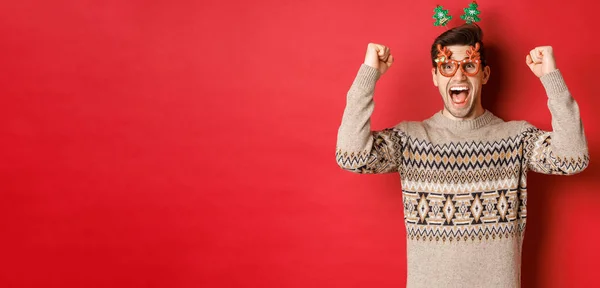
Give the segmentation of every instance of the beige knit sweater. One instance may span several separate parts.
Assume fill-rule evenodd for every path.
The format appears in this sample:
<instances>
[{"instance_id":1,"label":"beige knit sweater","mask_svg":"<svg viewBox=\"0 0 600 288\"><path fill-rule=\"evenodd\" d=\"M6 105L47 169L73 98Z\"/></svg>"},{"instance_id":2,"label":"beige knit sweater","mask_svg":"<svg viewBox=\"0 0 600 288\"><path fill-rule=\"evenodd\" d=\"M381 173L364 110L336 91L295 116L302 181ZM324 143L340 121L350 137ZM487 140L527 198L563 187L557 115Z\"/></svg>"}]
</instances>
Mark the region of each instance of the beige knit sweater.
<instances>
[{"instance_id":1,"label":"beige knit sweater","mask_svg":"<svg viewBox=\"0 0 600 288\"><path fill-rule=\"evenodd\" d=\"M438 113L421 122L402 122L392 128L376 131L370 130L370 118L374 108L373 96L376 83L380 76L378 70L362 64L347 96L347 103L338 133L336 155L337 164L345 170L364 174L398 172L401 179L404 207L404 217L407 234L407 287L520 287L521 252L527 217L527 172L568 175L580 172L587 167L589 160L587 145L577 105L558 70L543 76L541 81L547 93L552 119L553 131L543 131L524 121L505 122L488 111L474 120L454 121Z\"/></svg>"}]
</instances>

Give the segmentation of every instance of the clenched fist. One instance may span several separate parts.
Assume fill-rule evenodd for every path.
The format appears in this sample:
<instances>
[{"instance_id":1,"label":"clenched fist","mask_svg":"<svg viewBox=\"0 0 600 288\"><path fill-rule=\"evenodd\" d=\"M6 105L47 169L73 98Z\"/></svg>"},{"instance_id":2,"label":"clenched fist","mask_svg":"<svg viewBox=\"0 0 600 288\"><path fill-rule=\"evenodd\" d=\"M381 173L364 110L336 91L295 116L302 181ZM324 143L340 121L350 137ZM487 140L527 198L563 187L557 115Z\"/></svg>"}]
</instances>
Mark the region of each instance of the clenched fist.
<instances>
[{"instance_id":1,"label":"clenched fist","mask_svg":"<svg viewBox=\"0 0 600 288\"><path fill-rule=\"evenodd\" d=\"M550 46L541 46L533 49L526 57L526 63L534 74L538 77L541 77L557 69L552 47Z\"/></svg>"},{"instance_id":2,"label":"clenched fist","mask_svg":"<svg viewBox=\"0 0 600 288\"><path fill-rule=\"evenodd\" d=\"M380 74L383 75L392 64L394 60L389 48L381 44L369 43L368 45L364 63L365 64L379 70Z\"/></svg>"}]
</instances>

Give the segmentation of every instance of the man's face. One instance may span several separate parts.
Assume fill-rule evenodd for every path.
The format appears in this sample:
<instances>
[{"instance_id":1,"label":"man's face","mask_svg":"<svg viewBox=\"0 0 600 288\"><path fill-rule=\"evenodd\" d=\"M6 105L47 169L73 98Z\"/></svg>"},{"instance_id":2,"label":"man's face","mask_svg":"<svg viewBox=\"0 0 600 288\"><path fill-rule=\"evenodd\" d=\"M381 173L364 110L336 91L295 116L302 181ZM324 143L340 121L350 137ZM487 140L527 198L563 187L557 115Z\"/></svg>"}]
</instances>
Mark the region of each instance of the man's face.
<instances>
[{"instance_id":1,"label":"man's face","mask_svg":"<svg viewBox=\"0 0 600 288\"><path fill-rule=\"evenodd\" d=\"M432 73L434 85L438 88L444 103L444 109L443 114L448 117L454 119L473 119L480 115L484 112L481 102L481 91L482 85L487 83L490 73L490 67L481 68L478 73L473 76L468 76L459 68L453 77L446 77L434 68L432 68ZM452 52L451 59L457 60L461 60L469 58L467 54L470 46L464 45L454 45L452 46L447 46L448 50Z\"/></svg>"}]
</instances>

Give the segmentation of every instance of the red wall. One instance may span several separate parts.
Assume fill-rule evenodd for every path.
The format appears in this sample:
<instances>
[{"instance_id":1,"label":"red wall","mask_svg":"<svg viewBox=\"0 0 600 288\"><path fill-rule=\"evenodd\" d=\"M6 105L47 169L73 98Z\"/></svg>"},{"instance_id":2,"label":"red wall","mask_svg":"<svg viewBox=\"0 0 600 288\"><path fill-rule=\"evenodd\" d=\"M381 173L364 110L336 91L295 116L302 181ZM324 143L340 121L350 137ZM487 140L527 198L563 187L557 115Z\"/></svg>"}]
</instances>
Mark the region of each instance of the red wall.
<instances>
[{"instance_id":1,"label":"red wall","mask_svg":"<svg viewBox=\"0 0 600 288\"><path fill-rule=\"evenodd\" d=\"M336 135L345 103L345 94L362 61L368 41L389 45L398 61L378 83L373 128L391 127L400 121L425 119L442 107L430 75L429 45L445 28L433 27L433 7L442 3L454 16L453 25L460 24L459 16L470 1L254 1L19 1L0 3L0 144L0 208L1 254L0 287L402 287L405 283L405 234L398 174L359 176L339 169L334 158ZM525 54L537 45L553 45L558 65L580 107L590 147L591 165L584 173L570 177L531 175L528 220L523 263L523 287L586 287L596 285L598 227L600 132L597 88L600 63L596 2L577 0L552 5L545 1L479 1L492 72L490 83L484 87L485 106L506 120L523 119L547 130L551 125L543 87L525 64Z\"/></svg>"}]
</instances>

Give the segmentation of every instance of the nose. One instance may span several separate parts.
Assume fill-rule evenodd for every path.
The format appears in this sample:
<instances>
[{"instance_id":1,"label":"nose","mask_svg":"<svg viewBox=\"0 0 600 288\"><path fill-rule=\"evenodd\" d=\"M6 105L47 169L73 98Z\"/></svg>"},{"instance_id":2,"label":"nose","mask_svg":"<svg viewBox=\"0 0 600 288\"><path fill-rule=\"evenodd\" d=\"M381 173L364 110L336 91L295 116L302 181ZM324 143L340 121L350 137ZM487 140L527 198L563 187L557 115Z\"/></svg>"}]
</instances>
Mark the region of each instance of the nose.
<instances>
[{"instance_id":1,"label":"nose","mask_svg":"<svg viewBox=\"0 0 600 288\"><path fill-rule=\"evenodd\" d=\"M466 75L463 72L460 66L459 69L458 68L455 74L452 78L461 81L459 80L464 80L466 79Z\"/></svg>"}]
</instances>

